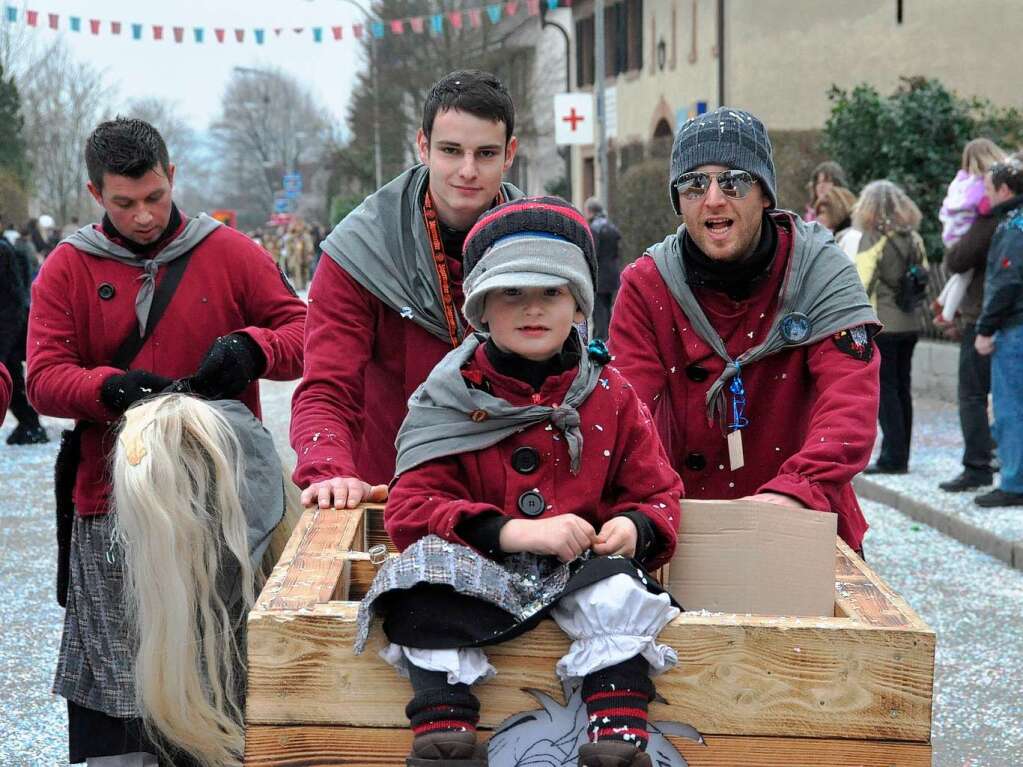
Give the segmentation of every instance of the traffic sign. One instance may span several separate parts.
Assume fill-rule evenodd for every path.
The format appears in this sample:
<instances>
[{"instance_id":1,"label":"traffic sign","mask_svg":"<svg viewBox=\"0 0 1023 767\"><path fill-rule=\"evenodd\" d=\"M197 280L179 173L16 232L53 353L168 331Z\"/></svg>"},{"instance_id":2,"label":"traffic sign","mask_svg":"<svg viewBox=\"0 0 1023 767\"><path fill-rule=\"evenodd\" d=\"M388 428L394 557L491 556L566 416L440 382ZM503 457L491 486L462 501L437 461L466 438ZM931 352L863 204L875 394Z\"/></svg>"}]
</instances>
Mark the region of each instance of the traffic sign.
<instances>
[{"instance_id":1,"label":"traffic sign","mask_svg":"<svg viewBox=\"0 0 1023 767\"><path fill-rule=\"evenodd\" d=\"M287 197L292 198L299 196L302 191L302 176L299 172L284 174L282 184L284 192Z\"/></svg>"},{"instance_id":2,"label":"traffic sign","mask_svg":"<svg viewBox=\"0 0 1023 767\"><path fill-rule=\"evenodd\" d=\"M554 95L555 127L555 140L557 145L584 145L593 144L595 117L594 99L592 94L572 92Z\"/></svg>"},{"instance_id":3,"label":"traffic sign","mask_svg":"<svg viewBox=\"0 0 1023 767\"><path fill-rule=\"evenodd\" d=\"M274 212L280 214L293 212L294 208L293 201L290 197L284 196L277 196L274 200Z\"/></svg>"}]
</instances>

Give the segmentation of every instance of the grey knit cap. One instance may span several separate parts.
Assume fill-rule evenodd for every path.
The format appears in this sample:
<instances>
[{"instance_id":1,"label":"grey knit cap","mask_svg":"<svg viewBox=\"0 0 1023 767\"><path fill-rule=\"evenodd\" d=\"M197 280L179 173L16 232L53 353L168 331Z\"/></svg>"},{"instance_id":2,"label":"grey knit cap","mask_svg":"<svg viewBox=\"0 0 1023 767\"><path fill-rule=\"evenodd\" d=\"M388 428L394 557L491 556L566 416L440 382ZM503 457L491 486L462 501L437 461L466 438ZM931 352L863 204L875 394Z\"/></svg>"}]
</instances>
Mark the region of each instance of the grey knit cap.
<instances>
[{"instance_id":1,"label":"grey knit cap","mask_svg":"<svg viewBox=\"0 0 1023 767\"><path fill-rule=\"evenodd\" d=\"M551 287L567 286L584 316L588 321L593 313L594 289L590 266L581 248L565 239L545 233L524 232L501 238L490 247L473 267L463 282L465 297L463 313L469 323L478 330L490 330L482 320L486 296L489 292L506 288Z\"/></svg>"},{"instance_id":2,"label":"grey knit cap","mask_svg":"<svg viewBox=\"0 0 1023 767\"><path fill-rule=\"evenodd\" d=\"M669 196L676 213L681 214L675 186L681 175L703 165L712 164L747 171L759 180L773 207L777 206L776 186L772 147L765 127L761 121L749 112L721 106L714 111L700 115L685 122L678 131L673 144L668 185Z\"/></svg>"}]
</instances>

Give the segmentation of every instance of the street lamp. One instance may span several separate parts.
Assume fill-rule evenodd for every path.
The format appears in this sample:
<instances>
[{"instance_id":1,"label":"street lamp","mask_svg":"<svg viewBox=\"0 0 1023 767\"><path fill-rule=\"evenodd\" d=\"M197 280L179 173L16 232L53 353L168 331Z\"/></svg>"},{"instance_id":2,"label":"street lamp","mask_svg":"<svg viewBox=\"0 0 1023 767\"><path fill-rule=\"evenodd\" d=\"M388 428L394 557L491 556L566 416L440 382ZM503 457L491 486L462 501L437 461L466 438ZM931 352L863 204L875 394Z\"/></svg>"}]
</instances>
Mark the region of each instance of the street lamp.
<instances>
[{"instance_id":1,"label":"street lamp","mask_svg":"<svg viewBox=\"0 0 1023 767\"><path fill-rule=\"evenodd\" d=\"M370 55L370 65L373 94L373 122L374 144L375 182L377 190L383 185L382 172L382 161L379 128L379 93L376 38L373 34L371 26L375 19L364 6L356 0L340 0L350 4L363 13L366 19L368 30L371 36Z\"/></svg>"}]
</instances>

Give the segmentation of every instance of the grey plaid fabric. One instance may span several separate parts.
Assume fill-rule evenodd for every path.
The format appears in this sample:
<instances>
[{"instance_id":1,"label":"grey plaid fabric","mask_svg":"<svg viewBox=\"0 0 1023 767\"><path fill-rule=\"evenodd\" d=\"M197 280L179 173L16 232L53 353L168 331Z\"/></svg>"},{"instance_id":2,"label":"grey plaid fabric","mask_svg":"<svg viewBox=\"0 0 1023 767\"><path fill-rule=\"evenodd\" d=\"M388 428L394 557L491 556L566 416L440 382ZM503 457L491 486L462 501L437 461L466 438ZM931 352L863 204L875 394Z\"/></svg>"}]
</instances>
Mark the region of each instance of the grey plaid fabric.
<instances>
[{"instance_id":1,"label":"grey plaid fabric","mask_svg":"<svg viewBox=\"0 0 1023 767\"><path fill-rule=\"evenodd\" d=\"M571 574L569 564L563 564L553 557L521 554L508 557L500 564L485 557L469 547L449 542L435 535L429 535L419 540L400 555L384 563L359 607L355 645L356 655L363 651L371 628L374 599L389 591L408 589L419 583L444 584L452 587L455 591L487 601L524 621L555 602L564 590Z\"/></svg>"},{"instance_id":2,"label":"grey plaid fabric","mask_svg":"<svg viewBox=\"0 0 1023 767\"><path fill-rule=\"evenodd\" d=\"M70 551L70 584L59 658L52 692L82 706L121 718L139 717L134 698L133 659L134 652L125 614L123 595L122 555L112 538L113 519L111 515L75 518Z\"/></svg>"}]
</instances>

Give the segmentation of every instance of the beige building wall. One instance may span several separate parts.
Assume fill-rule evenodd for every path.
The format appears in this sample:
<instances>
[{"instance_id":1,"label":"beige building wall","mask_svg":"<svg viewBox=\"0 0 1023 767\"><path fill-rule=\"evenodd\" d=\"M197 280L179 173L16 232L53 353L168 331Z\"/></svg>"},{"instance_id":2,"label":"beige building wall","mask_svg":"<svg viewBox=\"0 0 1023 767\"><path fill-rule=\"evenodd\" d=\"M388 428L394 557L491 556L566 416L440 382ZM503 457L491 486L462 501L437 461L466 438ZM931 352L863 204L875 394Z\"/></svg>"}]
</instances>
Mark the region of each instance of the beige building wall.
<instances>
[{"instance_id":1,"label":"beige building wall","mask_svg":"<svg viewBox=\"0 0 1023 767\"><path fill-rule=\"evenodd\" d=\"M866 81L886 95L896 88L901 76L935 77L964 97L981 96L1003 106L1023 107L1023 92L1015 67L1023 40L1023 0L867 0L724 0L725 36L725 100L729 105L747 109L761 117L770 130L821 129L831 109L826 93L833 83L845 89ZM706 101L709 111L719 106L719 74L717 44L717 0L644 0L643 69L606 79L606 85L617 90L618 135L608 146L650 141L659 118L666 119L674 132L697 101ZM593 161L593 146L573 149L573 200L581 205L587 191L586 160ZM593 0L574 0L573 21L593 15ZM658 48L663 42L664 56L659 60ZM896 18L901 4L902 22Z\"/></svg>"},{"instance_id":2,"label":"beige building wall","mask_svg":"<svg viewBox=\"0 0 1023 767\"><path fill-rule=\"evenodd\" d=\"M1014 62L1018 62L1023 33L1023 2L1019 0L902 0L903 23L897 21L898 0L725 0L725 102L757 113L771 129L821 128L831 109L826 94L832 82L846 89L866 81L886 95L897 87L900 75L935 78L964 97L983 96L1000 105L1023 106L1023 94Z\"/></svg>"}]
</instances>

